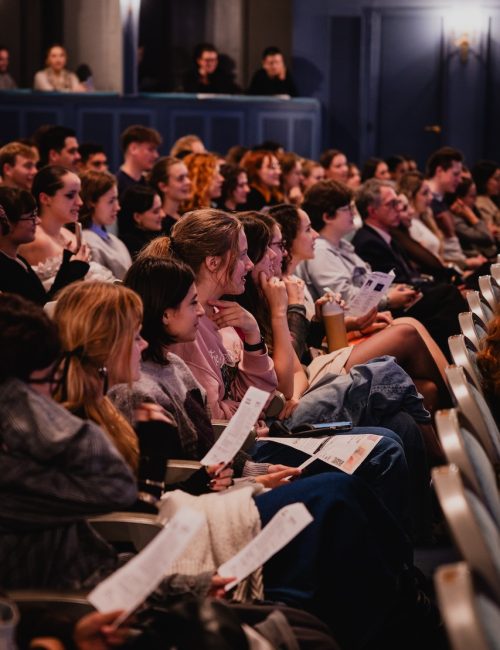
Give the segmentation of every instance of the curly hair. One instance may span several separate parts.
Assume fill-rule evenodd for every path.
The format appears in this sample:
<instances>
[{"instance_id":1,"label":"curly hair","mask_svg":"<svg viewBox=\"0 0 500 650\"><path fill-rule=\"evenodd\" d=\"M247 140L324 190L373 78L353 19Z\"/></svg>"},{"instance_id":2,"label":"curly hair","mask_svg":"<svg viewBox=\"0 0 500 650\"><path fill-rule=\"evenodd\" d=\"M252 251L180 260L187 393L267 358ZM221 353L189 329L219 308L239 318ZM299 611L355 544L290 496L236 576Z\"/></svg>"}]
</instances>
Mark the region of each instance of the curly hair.
<instances>
[{"instance_id":1,"label":"curly hair","mask_svg":"<svg viewBox=\"0 0 500 650\"><path fill-rule=\"evenodd\" d=\"M187 168L193 185L191 198L182 205L181 212L186 212L202 208L209 208L211 201L209 191L218 168L218 160L215 155L208 153L193 153L186 156L183 160Z\"/></svg>"}]
</instances>

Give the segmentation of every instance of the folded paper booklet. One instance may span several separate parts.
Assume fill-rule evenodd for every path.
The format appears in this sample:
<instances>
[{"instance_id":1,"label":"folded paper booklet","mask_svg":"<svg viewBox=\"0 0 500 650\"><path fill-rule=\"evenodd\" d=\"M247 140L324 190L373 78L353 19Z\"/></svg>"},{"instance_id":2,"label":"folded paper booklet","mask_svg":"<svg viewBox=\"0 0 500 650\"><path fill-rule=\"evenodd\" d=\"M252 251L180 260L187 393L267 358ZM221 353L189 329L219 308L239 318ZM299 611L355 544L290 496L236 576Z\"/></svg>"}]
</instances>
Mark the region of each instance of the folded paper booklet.
<instances>
[{"instance_id":1,"label":"folded paper booklet","mask_svg":"<svg viewBox=\"0 0 500 650\"><path fill-rule=\"evenodd\" d=\"M226 591L230 590L263 564L285 546L308 525L313 521L313 517L302 503L296 503L286 506L277 512L274 516L255 538L244 547L239 553L219 567L217 573L223 577L235 577L234 581L225 586Z\"/></svg>"},{"instance_id":2,"label":"folded paper booklet","mask_svg":"<svg viewBox=\"0 0 500 650\"><path fill-rule=\"evenodd\" d=\"M114 624L115 628L122 622L153 592L168 573L169 568L188 546L189 542L205 523L205 516L200 512L188 507L182 507L163 529L143 550L101 583L89 593L87 599L99 612L109 612L115 610L120 610L124 612Z\"/></svg>"},{"instance_id":3,"label":"folded paper booklet","mask_svg":"<svg viewBox=\"0 0 500 650\"><path fill-rule=\"evenodd\" d=\"M241 448L258 419L265 405L269 398L270 393L251 386L246 392L236 412L233 416L224 430L215 443L200 462L205 466L214 465L222 462L227 464L232 461L234 457Z\"/></svg>"},{"instance_id":4,"label":"folded paper booklet","mask_svg":"<svg viewBox=\"0 0 500 650\"><path fill-rule=\"evenodd\" d=\"M387 292L394 280L395 276L394 272L390 271L389 273L375 272L370 273L366 278L364 283L356 296L349 304L346 309L346 315L355 317L364 315L378 305Z\"/></svg>"},{"instance_id":5,"label":"folded paper booklet","mask_svg":"<svg viewBox=\"0 0 500 650\"><path fill-rule=\"evenodd\" d=\"M316 460L321 460L349 474L353 474L356 470L368 456L382 437L377 435L369 434L342 434L323 438L295 438L291 437L265 438L265 440L279 443L301 450L311 456L298 468L302 469Z\"/></svg>"}]
</instances>

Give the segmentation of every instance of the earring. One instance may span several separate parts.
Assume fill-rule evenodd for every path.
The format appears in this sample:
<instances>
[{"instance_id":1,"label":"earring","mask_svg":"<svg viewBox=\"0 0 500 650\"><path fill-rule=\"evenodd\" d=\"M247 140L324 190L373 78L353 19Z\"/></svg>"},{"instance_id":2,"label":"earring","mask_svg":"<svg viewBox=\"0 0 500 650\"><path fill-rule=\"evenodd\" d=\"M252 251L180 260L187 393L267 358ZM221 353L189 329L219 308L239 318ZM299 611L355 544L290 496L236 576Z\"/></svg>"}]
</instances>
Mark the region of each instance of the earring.
<instances>
[{"instance_id":1,"label":"earring","mask_svg":"<svg viewBox=\"0 0 500 650\"><path fill-rule=\"evenodd\" d=\"M106 395L108 388L108 370L106 366L101 366L103 367L98 368L98 373L103 380L103 394Z\"/></svg>"}]
</instances>

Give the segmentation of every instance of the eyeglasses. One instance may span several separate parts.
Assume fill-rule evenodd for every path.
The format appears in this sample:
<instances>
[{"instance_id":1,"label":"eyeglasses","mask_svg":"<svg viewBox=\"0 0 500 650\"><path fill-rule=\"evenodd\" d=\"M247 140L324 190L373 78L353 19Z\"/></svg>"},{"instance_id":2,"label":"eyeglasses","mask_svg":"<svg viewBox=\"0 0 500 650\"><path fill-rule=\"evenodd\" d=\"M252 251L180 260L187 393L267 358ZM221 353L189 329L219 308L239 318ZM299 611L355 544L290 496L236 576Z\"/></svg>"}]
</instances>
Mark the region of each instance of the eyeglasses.
<instances>
[{"instance_id":1,"label":"eyeglasses","mask_svg":"<svg viewBox=\"0 0 500 650\"><path fill-rule=\"evenodd\" d=\"M390 208L394 209L398 209L399 205L399 200L397 199L393 199L383 204L382 203L382 207Z\"/></svg>"},{"instance_id":2,"label":"eyeglasses","mask_svg":"<svg viewBox=\"0 0 500 650\"><path fill-rule=\"evenodd\" d=\"M38 218L38 211L36 210L31 213L32 214L21 216L18 221L32 221L34 224Z\"/></svg>"},{"instance_id":3,"label":"eyeglasses","mask_svg":"<svg viewBox=\"0 0 500 650\"><path fill-rule=\"evenodd\" d=\"M284 242L282 239L281 241L273 242L272 241L269 245L270 248L275 248L280 250L283 252L287 251L286 250L286 247Z\"/></svg>"}]
</instances>

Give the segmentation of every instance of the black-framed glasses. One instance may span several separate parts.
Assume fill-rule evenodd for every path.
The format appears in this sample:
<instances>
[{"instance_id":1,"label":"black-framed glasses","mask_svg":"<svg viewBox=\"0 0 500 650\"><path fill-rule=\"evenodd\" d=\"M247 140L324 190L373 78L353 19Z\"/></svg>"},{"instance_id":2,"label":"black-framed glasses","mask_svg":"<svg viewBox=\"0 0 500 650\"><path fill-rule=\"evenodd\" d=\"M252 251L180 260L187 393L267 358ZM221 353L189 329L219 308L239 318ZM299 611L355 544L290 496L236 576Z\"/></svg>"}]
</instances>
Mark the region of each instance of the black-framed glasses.
<instances>
[{"instance_id":1,"label":"black-framed glasses","mask_svg":"<svg viewBox=\"0 0 500 650\"><path fill-rule=\"evenodd\" d=\"M283 241L272 242L269 244L270 248L276 248L284 252L286 251L286 247L284 241L282 240Z\"/></svg>"},{"instance_id":2,"label":"black-framed glasses","mask_svg":"<svg viewBox=\"0 0 500 650\"><path fill-rule=\"evenodd\" d=\"M31 221L35 223L38 217L38 211L34 210L31 214L27 215L22 215L19 219L19 221Z\"/></svg>"}]
</instances>

